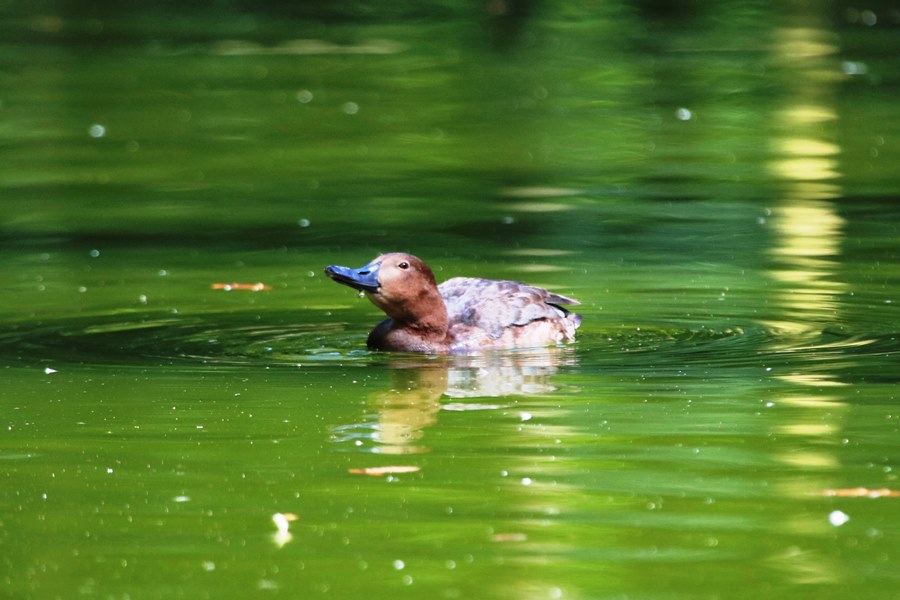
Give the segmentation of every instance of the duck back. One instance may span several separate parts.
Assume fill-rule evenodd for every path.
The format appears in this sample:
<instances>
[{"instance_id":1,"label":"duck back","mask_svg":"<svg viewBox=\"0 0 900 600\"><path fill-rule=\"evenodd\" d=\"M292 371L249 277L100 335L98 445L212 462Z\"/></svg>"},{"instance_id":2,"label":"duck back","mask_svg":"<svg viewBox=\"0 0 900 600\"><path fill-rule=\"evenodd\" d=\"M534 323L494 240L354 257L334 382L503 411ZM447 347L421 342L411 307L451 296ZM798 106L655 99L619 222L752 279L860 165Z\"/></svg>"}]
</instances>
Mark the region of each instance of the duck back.
<instances>
[{"instance_id":1,"label":"duck back","mask_svg":"<svg viewBox=\"0 0 900 600\"><path fill-rule=\"evenodd\" d=\"M540 346L574 340L575 332L581 321L580 317L569 312L563 306L580 304L577 300L553 293L548 290L513 281L458 277L446 281L438 287L447 309L449 324L448 340L452 351L469 351L491 347L517 347Z\"/></svg>"}]
</instances>

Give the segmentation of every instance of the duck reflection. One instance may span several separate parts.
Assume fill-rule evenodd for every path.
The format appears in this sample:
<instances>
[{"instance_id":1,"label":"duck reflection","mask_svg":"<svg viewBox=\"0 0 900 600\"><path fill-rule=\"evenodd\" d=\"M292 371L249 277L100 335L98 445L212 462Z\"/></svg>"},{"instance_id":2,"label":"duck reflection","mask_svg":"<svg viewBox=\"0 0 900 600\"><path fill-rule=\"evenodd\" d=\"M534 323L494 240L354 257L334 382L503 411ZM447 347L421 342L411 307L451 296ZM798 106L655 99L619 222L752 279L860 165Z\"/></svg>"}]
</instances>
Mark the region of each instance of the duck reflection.
<instances>
[{"instance_id":1,"label":"duck reflection","mask_svg":"<svg viewBox=\"0 0 900 600\"><path fill-rule=\"evenodd\" d=\"M368 423L341 426L335 430L335 442L349 441L374 453L393 455L423 453L429 450L423 439L427 428L437 423L440 410L483 410L500 409L511 403L503 400L516 396L552 393L556 388L551 378L562 367L576 364L576 357L573 348L554 347L469 356L445 356L431 357L389 354L385 356L385 366L389 369L390 387L368 395L368 405L374 409ZM487 402L472 402L477 398L492 400Z\"/></svg>"}]
</instances>

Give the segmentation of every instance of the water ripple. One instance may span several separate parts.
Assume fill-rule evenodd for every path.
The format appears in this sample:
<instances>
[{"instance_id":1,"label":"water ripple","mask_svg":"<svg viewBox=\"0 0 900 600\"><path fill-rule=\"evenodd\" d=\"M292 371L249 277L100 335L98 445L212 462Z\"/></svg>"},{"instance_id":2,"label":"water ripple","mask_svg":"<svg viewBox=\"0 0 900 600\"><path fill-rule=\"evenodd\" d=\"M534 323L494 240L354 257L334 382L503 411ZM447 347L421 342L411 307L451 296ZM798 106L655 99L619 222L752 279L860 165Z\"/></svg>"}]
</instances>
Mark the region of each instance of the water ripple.
<instances>
[{"instance_id":1,"label":"water ripple","mask_svg":"<svg viewBox=\"0 0 900 600\"><path fill-rule=\"evenodd\" d=\"M46 364L71 363L86 365L188 365L208 367L246 366L349 365L382 364L386 355L365 350L365 336L343 322L297 323L295 314L267 314L215 313L192 316L135 313L83 317L54 321L19 323L0 328L0 361ZM799 336L779 334L760 325L737 328L689 330L663 326L615 329L603 332L585 333L574 347L563 350L515 351L501 354L518 367L575 366L582 371L637 371L681 375L700 369L729 369L757 373L778 366L803 364L807 370L859 367L871 356L888 357L900 355L900 342L895 334L866 335L835 329ZM431 358L395 355L390 358L391 366L403 368L427 366ZM503 366L501 359L458 357L459 366Z\"/></svg>"},{"instance_id":2,"label":"water ripple","mask_svg":"<svg viewBox=\"0 0 900 600\"><path fill-rule=\"evenodd\" d=\"M364 340L351 339L343 333L343 324L325 323L295 323L279 315L261 317L256 315L214 314L184 317L136 315L112 315L47 322L14 324L0 330L0 358L19 362L57 362L100 365L109 364L141 366L188 363L212 366L254 365L259 366L277 365L292 366L300 363L360 360L370 353L353 350L364 345Z\"/></svg>"}]
</instances>

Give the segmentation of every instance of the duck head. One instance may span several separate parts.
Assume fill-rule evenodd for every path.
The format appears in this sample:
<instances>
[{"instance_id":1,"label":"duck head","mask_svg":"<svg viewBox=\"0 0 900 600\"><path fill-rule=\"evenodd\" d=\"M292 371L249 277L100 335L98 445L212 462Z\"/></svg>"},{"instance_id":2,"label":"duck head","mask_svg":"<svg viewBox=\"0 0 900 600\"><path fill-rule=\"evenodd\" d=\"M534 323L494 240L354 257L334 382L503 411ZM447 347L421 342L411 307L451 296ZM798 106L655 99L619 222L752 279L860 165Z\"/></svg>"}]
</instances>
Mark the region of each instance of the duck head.
<instances>
[{"instance_id":1,"label":"duck head","mask_svg":"<svg viewBox=\"0 0 900 600\"><path fill-rule=\"evenodd\" d=\"M432 271L423 261L413 255L402 253L388 253L377 257L363 267L357 269L340 266L327 266L324 273L333 280L365 293L367 297L397 323L417 328L447 331L447 313Z\"/></svg>"}]
</instances>

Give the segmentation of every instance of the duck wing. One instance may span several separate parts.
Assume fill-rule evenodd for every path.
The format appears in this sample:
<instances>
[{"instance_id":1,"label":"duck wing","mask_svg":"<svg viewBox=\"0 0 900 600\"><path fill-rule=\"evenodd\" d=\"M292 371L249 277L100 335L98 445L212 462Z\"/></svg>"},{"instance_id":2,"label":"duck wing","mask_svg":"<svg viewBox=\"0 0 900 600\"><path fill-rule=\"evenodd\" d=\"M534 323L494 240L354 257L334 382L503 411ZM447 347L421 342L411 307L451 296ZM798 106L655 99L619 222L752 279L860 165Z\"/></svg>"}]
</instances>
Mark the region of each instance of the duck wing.
<instances>
[{"instance_id":1,"label":"duck wing","mask_svg":"<svg viewBox=\"0 0 900 600\"><path fill-rule=\"evenodd\" d=\"M447 280L438 287L444 300L451 325L460 323L484 330L492 338L499 338L508 327L521 326L537 320L565 320L570 313L563 306L580 304L577 300L551 292L545 289L513 281L461 277Z\"/></svg>"}]
</instances>

